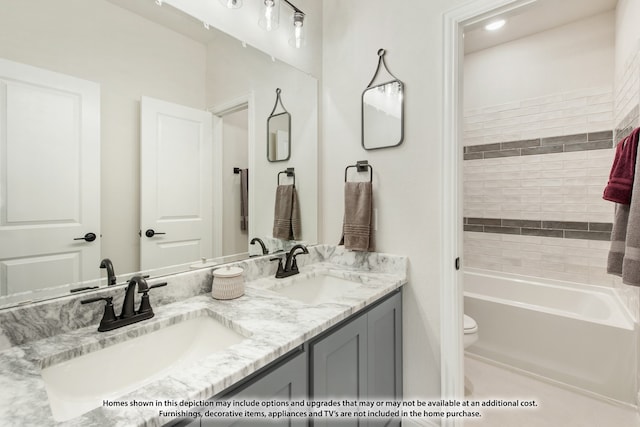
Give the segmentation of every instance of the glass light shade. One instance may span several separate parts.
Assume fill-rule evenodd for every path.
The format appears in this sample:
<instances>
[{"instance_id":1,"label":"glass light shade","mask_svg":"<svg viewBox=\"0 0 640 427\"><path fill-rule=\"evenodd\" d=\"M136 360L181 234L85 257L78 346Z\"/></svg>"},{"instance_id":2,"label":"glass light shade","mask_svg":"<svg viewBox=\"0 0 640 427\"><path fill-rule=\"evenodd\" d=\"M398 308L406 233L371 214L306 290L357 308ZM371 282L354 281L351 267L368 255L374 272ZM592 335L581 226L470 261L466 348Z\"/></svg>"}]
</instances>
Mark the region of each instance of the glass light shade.
<instances>
[{"instance_id":1,"label":"glass light shade","mask_svg":"<svg viewBox=\"0 0 640 427\"><path fill-rule=\"evenodd\" d=\"M289 43L292 47L299 48L304 47L306 43L304 31L304 17L305 15L301 12L295 12L293 19L293 26L291 35L289 39Z\"/></svg>"},{"instance_id":2,"label":"glass light shade","mask_svg":"<svg viewBox=\"0 0 640 427\"><path fill-rule=\"evenodd\" d=\"M243 1L244 0L219 0L222 5L230 9L237 9L241 7L242 7Z\"/></svg>"},{"instance_id":3,"label":"glass light shade","mask_svg":"<svg viewBox=\"0 0 640 427\"><path fill-rule=\"evenodd\" d=\"M264 0L262 9L261 16L258 23L260 27L266 31L272 31L277 29L279 25L280 4L280 0Z\"/></svg>"}]
</instances>

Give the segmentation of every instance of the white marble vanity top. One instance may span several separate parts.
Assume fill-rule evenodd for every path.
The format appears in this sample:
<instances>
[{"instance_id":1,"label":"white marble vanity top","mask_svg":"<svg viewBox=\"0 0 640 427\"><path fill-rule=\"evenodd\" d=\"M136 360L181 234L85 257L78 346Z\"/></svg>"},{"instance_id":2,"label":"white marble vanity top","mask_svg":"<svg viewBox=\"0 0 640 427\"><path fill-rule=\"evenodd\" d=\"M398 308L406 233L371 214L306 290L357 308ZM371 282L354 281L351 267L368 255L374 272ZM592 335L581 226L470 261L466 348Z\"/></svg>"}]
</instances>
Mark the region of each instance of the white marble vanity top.
<instances>
[{"instance_id":1,"label":"white marble vanity top","mask_svg":"<svg viewBox=\"0 0 640 427\"><path fill-rule=\"evenodd\" d=\"M405 284L407 280L407 257L379 254L355 254L333 246L317 246L307 260L300 263L300 275L284 279L274 279L275 265L264 258L234 263L245 270L246 294L234 300L222 301L213 299L208 292L158 306L154 304L155 318L104 333L97 332L97 323L19 344L0 352L0 426L160 426L171 419L158 417L158 408L122 407L99 407L65 422L55 421L50 410L47 393L40 373L43 368L135 337L204 313L248 337L241 342L190 365L171 371L165 376L123 396L116 396L113 400L133 401L178 400L203 400L217 394L344 319ZM340 297L320 304L310 305L288 298L273 290L285 282L325 273L362 284ZM169 277L164 278L172 286L176 286Z\"/></svg>"}]
</instances>

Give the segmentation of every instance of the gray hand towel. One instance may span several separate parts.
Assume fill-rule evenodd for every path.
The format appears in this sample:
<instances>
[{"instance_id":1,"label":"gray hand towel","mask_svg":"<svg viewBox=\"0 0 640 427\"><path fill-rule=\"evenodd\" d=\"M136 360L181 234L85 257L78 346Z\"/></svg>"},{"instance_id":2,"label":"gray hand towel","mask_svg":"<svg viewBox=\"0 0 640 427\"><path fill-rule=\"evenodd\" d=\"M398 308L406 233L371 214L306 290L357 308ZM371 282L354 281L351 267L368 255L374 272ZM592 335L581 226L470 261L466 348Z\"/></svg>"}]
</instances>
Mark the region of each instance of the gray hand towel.
<instances>
[{"instance_id":1,"label":"gray hand towel","mask_svg":"<svg viewBox=\"0 0 640 427\"><path fill-rule=\"evenodd\" d=\"M273 237L288 240L299 240L301 236L301 231L300 210L296 190L294 185L279 185L276 190L276 195L274 217Z\"/></svg>"},{"instance_id":2,"label":"gray hand towel","mask_svg":"<svg viewBox=\"0 0 640 427\"><path fill-rule=\"evenodd\" d=\"M344 244L345 248L356 251L374 251L372 223L372 215L373 211L372 206L372 182L345 182L344 201L345 208L343 230L343 234L339 244Z\"/></svg>"},{"instance_id":3,"label":"gray hand towel","mask_svg":"<svg viewBox=\"0 0 640 427\"><path fill-rule=\"evenodd\" d=\"M640 168L636 167L631 199L630 205L616 204L614 220L611 237L611 245L608 257L607 270L608 273L617 275L622 277L622 282L628 285L640 286Z\"/></svg>"}]
</instances>

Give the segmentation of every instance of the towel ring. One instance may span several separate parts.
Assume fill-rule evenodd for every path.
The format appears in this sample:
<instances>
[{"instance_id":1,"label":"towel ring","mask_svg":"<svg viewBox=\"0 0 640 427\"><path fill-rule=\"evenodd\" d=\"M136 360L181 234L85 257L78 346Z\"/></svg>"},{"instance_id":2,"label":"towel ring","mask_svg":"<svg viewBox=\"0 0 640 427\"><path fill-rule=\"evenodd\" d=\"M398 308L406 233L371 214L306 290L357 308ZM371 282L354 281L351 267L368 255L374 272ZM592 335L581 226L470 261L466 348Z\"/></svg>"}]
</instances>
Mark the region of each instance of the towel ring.
<instances>
[{"instance_id":1,"label":"towel ring","mask_svg":"<svg viewBox=\"0 0 640 427\"><path fill-rule=\"evenodd\" d=\"M348 169L352 168L356 168L358 173L359 172L366 172L368 169L370 173L369 183L373 181L373 166L369 165L367 160L362 160L364 161L359 161L354 165L350 165L345 168L345 177L344 181L347 182L347 173Z\"/></svg>"},{"instance_id":2,"label":"towel ring","mask_svg":"<svg viewBox=\"0 0 640 427\"><path fill-rule=\"evenodd\" d=\"M295 175L294 168L287 168L287 169L278 173L277 178L277 184L279 187L280 183L280 175L282 174L286 174L286 176L291 177L293 177L293 184L295 188Z\"/></svg>"}]
</instances>

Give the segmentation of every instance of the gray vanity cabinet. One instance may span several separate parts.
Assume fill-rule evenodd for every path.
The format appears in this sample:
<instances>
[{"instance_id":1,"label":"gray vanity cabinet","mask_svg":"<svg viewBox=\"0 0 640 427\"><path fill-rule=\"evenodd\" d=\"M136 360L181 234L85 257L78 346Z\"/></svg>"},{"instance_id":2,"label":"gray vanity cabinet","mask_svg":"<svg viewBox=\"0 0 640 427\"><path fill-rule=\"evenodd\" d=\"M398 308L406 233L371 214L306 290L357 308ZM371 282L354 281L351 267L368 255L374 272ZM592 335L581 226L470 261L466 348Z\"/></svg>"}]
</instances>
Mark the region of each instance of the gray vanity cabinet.
<instances>
[{"instance_id":1,"label":"gray vanity cabinet","mask_svg":"<svg viewBox=\"0 0 640 427\"><path fill-rule=\"evenodd\" d=\"M274 399L279 400L294 400L306 399L308 388L307 354L301 350L284 359L276 367L270 367L266 373L258 373L253 380L247 381L244 385L230 391L219 397L215 396L213 400L227 399L246 400L251 400L255 399L264 400ZM245 419L241 418L229 419L220 419L205 418L197 420L184 424L176 423L171 426L198 427L231 427L262 426L266 423L264 419ZM308 425L307 420L302 418L282 418L276 421L268 421L269 426L303 427ZM261 407L255 410L260 411Z\"/></svg>"},{"instance_id":2,"label":"gray vanity cabinet","mask_svg":"<svg viewBox=\"0 0 640 427\"><path fill-rule=\"evenodd\" d=\"M317 400L328 399L339 400L343 399L356 400L402 400L402 310L401 293L398 292L373 308L323 337L310 343L310 370L311 376L310 397ZM366 421L354 419L340 419L340 426L393 426L400 425L400 419L371 418ZM320 418L314 420L314 425L332 425L328 421Z\"/></svg>"},{"instance_id":3,"label":"gray vanity cabinet","mask_svg":"<svg viewBox=\"0 0 640 427\"><path fill-rule=\"evenodd\" d=\"M402 296L399 290L364 312L346 320L273 364L257 372L238 386L212 398L213 400L226 399L294 400L299 399L329 400L375 400L386 401L402 399ZM295 418L272 422L267 425L296 426L322 426L327 425L352 426L379 426L389 427L400 426L400 419L371 418L367 419L348 418L332 419L317 416L310 424L307 419ZM176 420L164 427L240 426L265 425L265 420L232 419L228 420L206 418L202 420ZM385 406L373 409L390 410Z\"/></svg>"}]
</instances>

